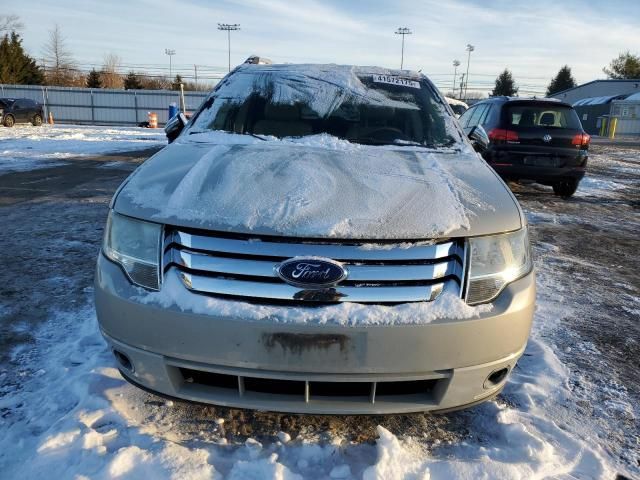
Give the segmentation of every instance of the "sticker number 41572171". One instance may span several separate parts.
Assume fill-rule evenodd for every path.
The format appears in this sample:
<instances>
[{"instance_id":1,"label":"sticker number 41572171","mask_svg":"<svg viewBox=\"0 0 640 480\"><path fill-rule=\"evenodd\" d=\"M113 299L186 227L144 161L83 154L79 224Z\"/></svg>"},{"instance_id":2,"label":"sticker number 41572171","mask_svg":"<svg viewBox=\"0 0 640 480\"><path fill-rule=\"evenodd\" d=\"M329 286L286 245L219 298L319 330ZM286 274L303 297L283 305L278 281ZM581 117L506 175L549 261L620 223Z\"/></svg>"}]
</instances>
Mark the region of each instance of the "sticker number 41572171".
<instances>
[{"instance_id":1,"label":"sticker number 41572171","mask_svg":"<svg viewBox=\"0 0 640 480\"><path fill-rule=\"evenodd\" d=\"M420 89L420 83L416 81L392 75L373 74L373 81L379 83L383 83L397 85L405 86Z\"/></svg>"}]
</instances>

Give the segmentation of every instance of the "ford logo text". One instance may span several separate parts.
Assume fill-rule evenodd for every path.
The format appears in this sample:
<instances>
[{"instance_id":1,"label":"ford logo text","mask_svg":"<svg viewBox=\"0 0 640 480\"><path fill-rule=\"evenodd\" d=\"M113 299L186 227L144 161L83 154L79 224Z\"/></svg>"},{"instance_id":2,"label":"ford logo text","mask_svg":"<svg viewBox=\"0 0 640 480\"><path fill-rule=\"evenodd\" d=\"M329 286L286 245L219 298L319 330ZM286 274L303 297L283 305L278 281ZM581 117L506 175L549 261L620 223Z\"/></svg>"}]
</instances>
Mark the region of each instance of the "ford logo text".
<instances>
[{"instance_id":1,"label":"ford logo text","mask_svg":"<svg viewBox=\"0 0 640 480\"><path fill-rule=\"evenodd\" d=\"M285 261L279 264L276 268L276 272L280 278L289 284L303 288L324 288L334 286L347 277L347 270L338 262L328 259L313 257L297 257Z\"/></svg>"}]
</instances>

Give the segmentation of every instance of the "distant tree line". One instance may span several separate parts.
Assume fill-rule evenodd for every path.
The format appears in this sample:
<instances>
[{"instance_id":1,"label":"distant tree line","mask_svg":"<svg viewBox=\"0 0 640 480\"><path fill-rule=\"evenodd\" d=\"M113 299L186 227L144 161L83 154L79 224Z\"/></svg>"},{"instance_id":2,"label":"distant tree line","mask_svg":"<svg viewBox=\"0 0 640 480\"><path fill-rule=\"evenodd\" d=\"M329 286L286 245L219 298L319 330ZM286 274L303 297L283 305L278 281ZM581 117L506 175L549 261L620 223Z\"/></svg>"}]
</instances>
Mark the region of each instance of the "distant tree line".
<instances>
[{"instance_id":1,"label":"distant tree line","mask_svg":"<svg viewBox=\"0 0 640 480\"><path fill-rule=\"evenodd\" d=\"M122 89L168 89L179 90L182 82L184 90L211 90L211 84L185 81L178 75L172 79L162 75L152 75L131 71L127 75L122 75L122 59L112 52L104 56L101 69L93 69L87 73L79 68L67 44L67 40L58 24L50 30L47 41L42 50L44 63L40 65L24 50L19 32L25 27L17 15L0 14L0 83L11 84L63 86Z\"/></svg>"}]
</instances>

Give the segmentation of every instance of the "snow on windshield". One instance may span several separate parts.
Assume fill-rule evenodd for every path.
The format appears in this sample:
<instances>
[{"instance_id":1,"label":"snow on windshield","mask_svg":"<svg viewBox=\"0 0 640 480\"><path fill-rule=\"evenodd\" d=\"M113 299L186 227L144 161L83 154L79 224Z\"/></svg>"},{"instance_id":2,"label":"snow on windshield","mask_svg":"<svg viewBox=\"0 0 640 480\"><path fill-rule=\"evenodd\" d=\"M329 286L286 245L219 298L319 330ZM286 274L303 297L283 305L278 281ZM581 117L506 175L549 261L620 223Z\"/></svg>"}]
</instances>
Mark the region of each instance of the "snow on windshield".
<instances>
[{"instance_id":1,"label":"snow on windshield","mask_svg":"<svg viewBox=\"0 0 640 480\"><path fill-rule=\"evenodd\" d=\"M190 127L189 134L209 130L224 130L237 133L267 134L282 138L289 136L298 137L321 133L327 133L359 143L385 144L395 140L425 144L450 145L458 135L447 118L448 114L436 92L419 74L403 71L393 71L372 67L361 67L330 65L273 65L269 66L243 65L226 78L207 100Z\"/></svg>"}]
</instances>

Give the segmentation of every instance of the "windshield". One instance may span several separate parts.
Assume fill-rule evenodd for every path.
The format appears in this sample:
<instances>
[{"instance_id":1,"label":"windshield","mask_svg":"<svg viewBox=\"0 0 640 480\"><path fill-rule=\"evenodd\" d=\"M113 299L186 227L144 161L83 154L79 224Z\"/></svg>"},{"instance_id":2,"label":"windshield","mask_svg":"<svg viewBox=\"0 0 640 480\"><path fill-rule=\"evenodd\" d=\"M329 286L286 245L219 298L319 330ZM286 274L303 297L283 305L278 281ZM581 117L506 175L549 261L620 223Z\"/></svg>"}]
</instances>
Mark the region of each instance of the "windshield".
<instances>
[{"instance_id":1,"label":"windshield","mask_svg":"<svg viewBox=\"0 0 640 480\"><path fill-rule=\"evenodd\" d=\"M0 99L0 107L9 107L13 102L13 100L9 99Z\"/></svg>"},{"instance_id":2,"label":"windshield","mask_svg":"<svg viewBox=\"0 0 640 480\"><path fill-rule=\"evenodd\" d=\"M511 129L531 128L542 127L547 128L582 129L581 124L575 110L569 107L560 105L548 104L530 104L512 105L507 108L507 124L509 124Z\"/></svg>"},{"instance_id":3,"label":"windshield","mask_svg":"<svg viewBox=\"0 0 640 480\"><path fill-rule=\"evenodd\" d=\"M421 77L402 76L386 73L364 73L352 67L326 66L256 66L246 65L226 79L205 103L192 122L189 133L197 133L208 130L221 130L234 133L279 137L301 137L325 133L356 143L379 145L386 144L399 144L435 147L452 145L456 134L449 121L449 115L429 83Z\"/></svg>"}]
</instances>

